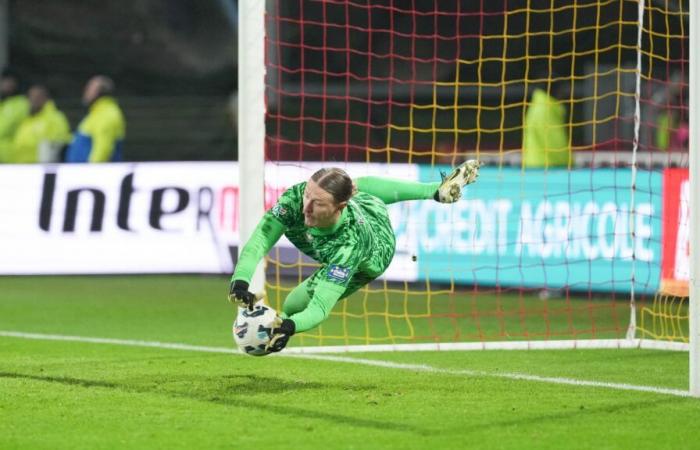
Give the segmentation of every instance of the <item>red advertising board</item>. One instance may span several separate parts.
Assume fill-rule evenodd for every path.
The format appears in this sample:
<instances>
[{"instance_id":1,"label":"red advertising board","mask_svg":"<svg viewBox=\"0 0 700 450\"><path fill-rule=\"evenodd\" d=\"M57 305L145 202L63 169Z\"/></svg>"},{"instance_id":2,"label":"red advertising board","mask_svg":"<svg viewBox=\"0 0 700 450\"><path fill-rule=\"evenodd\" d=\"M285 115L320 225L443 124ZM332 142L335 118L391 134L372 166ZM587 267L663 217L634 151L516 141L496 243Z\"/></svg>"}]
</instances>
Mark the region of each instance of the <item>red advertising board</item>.
<instances>
[{"instance_id":1,"label":"red advertising board","mask_svg":"<svg viewBox=\"0 0 700 450\"><path fill-rule=\"evenodd\" d=\"M687 296L688 292L689 266L689 213L690 203L689 174L688 169L673 168L664 170L663 187L663 248L661 278L661 290L669 294Z\"/></svg>"}]
</instances>

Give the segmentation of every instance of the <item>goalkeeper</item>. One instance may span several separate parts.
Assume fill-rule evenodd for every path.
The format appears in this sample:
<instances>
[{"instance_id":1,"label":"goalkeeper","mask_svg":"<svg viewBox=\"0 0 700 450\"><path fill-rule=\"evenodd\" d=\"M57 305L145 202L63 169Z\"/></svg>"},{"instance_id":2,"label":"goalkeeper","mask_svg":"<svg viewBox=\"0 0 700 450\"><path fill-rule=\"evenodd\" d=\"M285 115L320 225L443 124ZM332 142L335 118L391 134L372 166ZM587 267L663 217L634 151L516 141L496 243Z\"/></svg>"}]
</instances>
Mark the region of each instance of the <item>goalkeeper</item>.
<instances>
[{"instance_id":1,"label":"goalkeeper","mask_svg":"<svg viewBox=\"0 0 700 450\"><path fill-rule=\"evenodd\" d=\"M479 162L470 159L457 167L440 182L423 183L376 177L361 177L354 182L343 170L335 168L319 169L308 181L294 185L282 194L274 207L267 211L243 248L231 279L229 301L243 307L253 308L257 296L248 291L249 283L258 264L283 234L303 253L320 263L321 267L291 291L284 301L281 313L273 325L273 335L267 347L268 351L277 352L283 349L292 335L314 328L327 318L336 303L350 295L382 274L390 264L395 251L395 238L386 205L400 201L430 199L443 203L453 203L461 197L462 187L475 181L478 175Z\"/></svg>"}]
</instances>

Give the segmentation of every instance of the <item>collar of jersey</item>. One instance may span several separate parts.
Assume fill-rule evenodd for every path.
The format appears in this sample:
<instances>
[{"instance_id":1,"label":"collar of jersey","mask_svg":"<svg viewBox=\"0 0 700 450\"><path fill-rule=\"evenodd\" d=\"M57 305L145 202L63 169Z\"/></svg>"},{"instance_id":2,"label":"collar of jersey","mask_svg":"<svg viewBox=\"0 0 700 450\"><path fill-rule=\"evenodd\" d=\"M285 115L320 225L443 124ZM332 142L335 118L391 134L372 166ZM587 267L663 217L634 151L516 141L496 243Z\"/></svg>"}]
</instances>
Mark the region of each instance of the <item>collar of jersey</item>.
<instances>
[{"instance_id":1,"label":"collar of jersey","mask_svg":"<svg viewBox=\"0 0 700 450\"><path fill-rule=\"evenodd\" d=\"M328 227L321 228L319 227L310 227L308 231L311 235L318 236L322 236L332 234L336 232L342 225L346 220L348 208L346 206L341 213L341 215L336 223Z\"/></svg>"}]
</instances>

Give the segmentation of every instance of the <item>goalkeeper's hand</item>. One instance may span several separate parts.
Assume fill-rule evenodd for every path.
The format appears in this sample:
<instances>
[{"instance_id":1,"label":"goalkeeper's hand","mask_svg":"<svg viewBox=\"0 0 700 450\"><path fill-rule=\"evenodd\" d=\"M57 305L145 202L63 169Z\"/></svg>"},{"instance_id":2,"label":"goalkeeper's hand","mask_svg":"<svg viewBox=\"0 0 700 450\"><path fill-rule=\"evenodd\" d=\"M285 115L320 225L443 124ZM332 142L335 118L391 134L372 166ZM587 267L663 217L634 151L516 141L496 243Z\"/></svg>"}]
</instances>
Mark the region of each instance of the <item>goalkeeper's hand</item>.
<instances>
[{"instance_id":1,"label":"goalkeeper's hand","mask_svg":"<svg viewBox=\"0 0 700 450\"><path fill-rule=\"evenodd\" d=\"M283 319L278 316L272 324L272 336L269 343L266 346L266 350L270 352L279 352L285 348L290 338L295 332L295 323L290 319Z\"/></svg>"},{"instance_id":2,"label":"goalkeeper's hand","mask_svg":"<svg viewBox=\"0 0 700 450\"><path fill-rule=\"evenodd\" d=\"M259 299L256 295L248 291L249 283L241 280L236 280L231 282L228 298L228 301L240 307L245 307L252 311L255 303Z\"/></svg>"}]
</instances>

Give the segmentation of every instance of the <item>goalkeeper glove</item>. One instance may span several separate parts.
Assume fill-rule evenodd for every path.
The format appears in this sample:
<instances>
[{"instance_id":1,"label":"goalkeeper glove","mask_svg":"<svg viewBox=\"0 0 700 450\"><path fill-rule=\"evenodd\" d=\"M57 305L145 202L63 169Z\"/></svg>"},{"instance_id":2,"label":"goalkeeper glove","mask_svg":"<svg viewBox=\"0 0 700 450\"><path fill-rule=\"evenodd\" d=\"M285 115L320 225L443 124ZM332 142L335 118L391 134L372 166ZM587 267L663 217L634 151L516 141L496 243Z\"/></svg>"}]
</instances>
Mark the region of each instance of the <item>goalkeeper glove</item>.
<instances>
[{"instance_id":1,"label":"goalkeeper glove","mask_svg":"<svg viewBox=\"0 0 700 450\"><path fill-rule=\"evenodd\" d=\"M266 350L270 352L279 352L285 348L290 338L295 332L295 323L290 319L283 319L278 316L273 323L272 336L269 343L266 346Z\"/></svg>"},{"instance_id":2,"label":"goalkeeper glove","mask_svg":"<svg viewBox=\"0 0 700 450\"><path fill-rule=\"evenodd\" d=\"M257 299L256 295L248 291L249 283L241 280L235 280L231 282L228 298L229 302L233 303L240 307L247 307L251 312Z\"/></svg>"}]
</instances>

